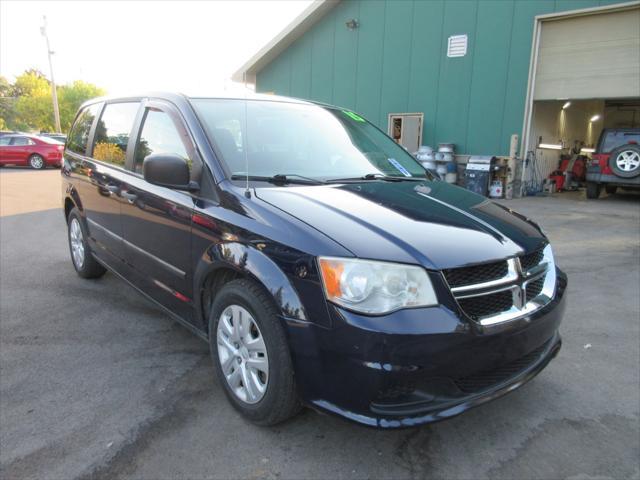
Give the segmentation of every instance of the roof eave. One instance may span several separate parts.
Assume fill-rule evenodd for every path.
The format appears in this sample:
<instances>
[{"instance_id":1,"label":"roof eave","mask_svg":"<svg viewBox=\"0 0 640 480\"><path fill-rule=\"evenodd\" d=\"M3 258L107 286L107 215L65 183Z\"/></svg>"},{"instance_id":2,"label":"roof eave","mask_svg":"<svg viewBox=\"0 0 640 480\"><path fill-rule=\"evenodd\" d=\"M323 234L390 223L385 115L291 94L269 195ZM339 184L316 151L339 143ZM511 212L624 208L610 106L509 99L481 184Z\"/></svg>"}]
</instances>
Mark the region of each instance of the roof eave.
<instances>
[{"instance_id":1,"label":"roof eave","mask_svg":"<svg viewBox=\"0 0 640 480\"><path fill-rule=\"evenodd\" d=\"M234 73L231 78L233 81L251 84L255 84L256 78L256 74L272 61L294 42L310 29L314 25L329 11L337 5L341 0L316 0L307 8L268 43L253 56Z\"/></svg>"}]
</instances>

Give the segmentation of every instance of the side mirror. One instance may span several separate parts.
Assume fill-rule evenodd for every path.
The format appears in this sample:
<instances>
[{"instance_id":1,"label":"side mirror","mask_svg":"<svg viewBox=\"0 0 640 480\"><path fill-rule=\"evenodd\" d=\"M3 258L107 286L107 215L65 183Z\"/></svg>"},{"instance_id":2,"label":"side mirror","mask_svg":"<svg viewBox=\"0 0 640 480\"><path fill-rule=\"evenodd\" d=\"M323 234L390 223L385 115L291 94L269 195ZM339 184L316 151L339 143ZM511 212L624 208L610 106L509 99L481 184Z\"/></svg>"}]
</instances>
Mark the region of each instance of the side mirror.
<instances>
[{"instance_id":1,"label":"side mirror","mask_svg":"<svg viewBox=\"0 0 640 480\"><path fill-rule=\"evenodd\" d=\"M143 165L143 177L149 183L165 187L179 190L194 191L199 189L197 182L190 181L190 174L187 162L180 156L173 154L151 154L144 158Z\"/></svg>"}]
</instances>

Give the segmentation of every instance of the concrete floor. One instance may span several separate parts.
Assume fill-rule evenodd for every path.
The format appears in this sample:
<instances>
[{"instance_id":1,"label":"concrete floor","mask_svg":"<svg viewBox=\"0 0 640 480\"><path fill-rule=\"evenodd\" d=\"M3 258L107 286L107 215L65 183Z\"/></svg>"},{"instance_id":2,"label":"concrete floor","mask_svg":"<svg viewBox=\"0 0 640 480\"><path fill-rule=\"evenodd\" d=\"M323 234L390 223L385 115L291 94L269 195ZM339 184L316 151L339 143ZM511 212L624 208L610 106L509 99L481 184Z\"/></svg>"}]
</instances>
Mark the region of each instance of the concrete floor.
<instances>
[{"instance_id":1,"label":"concrete floor","mask_svg":"<svg viewBox=\"0 0 640 480\"><path fill-rule=\"evenodd\" d=\"M640 479L640 377L640 197L628 195L609 196L597 201L585 201L583 192L504 202L537 220L550 234L559 264L569 275L569 307L561 330L565 345L557 358L537 378L514 393L451 420L418 429L389 432L370 430L311 410L276 428L258 428L242 420L227 403L210 363L207 345L167 318L110 273L94 282L77 278L70 263L62 214L58 208L1 217L0 222L0 474L1 478L145 478L423 478L631 478ZM19 172L3 170L1 202L8 202L5 185L14 184L6 175L29 175L36 190L51 194L59 185L58 172Z\"/></svg>"}]
</instances>

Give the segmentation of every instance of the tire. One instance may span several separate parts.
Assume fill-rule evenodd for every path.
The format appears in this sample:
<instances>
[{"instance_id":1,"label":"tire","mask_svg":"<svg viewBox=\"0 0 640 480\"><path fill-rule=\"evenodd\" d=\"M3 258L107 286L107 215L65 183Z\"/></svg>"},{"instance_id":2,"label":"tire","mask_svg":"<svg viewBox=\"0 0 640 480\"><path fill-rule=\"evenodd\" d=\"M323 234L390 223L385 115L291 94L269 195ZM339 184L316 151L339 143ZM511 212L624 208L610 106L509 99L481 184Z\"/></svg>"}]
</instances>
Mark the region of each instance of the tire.
<instances>
[{"instance_id":1,"label":"tire","mask_svg":"<svg viewBox=\"0 0 640 480\"><path fill-rule=\"evenodd\" d=\"M633 178L640 175L640 146L632 144L628 144L617 148L611 152L609 159L609 166L615 175L622 178Z\"/></svg>"},{"instance_id":2,"label":"tire","mask_svg":"<svg viewBox=\"0 0 640 480\"><path fill-rule=\"evenodd\" d=\"M605 190L607 194L615 194L617 191L617 185L605 185Z\"/></svg>"},{"instance_id":3,"label":"tire","mask_svg":"<svg viewBox=\"0 0 640 480\"><path fill-rule=\"evenodd\" d=\"M68 227L68 237L69 247L72 263L79 276L86 279L93 279L101 277L106 273L106 269L93 257L90 247L87 241L87 234L81 217L77 209L73 208L69 214L67 221ZM78 252L74 253L75 248L82 246L82 260L79 259Z\"/></svg>"},{"instance_id":4,"label":"tire","mask_svg":"<svg viewBox=\"0 0 640 480\"><path fill-rule=\"evenodd\" d=\"M41 155L37 154L32 154L29 158L28 162L30 167L33 169L37 170L41 170L46 168L46 164L43 157Z\"/></svg>"},{"instance_id":5,"label":"tire","mask_svg":"<svg viewBox=\"0 0 640 480\"><path fill-rule=\"evenodd\" d=\"M209 320L209 341L211 354L219 380L228 399L235 409L251 422L264 426L271 426L282 422L296 415L302 407L297 393L292 362L286 337L273 300L261 286L250 280L240 279L231 281L221 289L214 299ZM252 362L260 361L261 369L252 368ZM263 357L259 357L261 345L265 347ZM250 384L252 388L244 388L244 379ZM264 369L264 358L267 365ZM252 390L256 395L251 396Z\"/></svg>"},{"instance_id":6,"label":"tire","mask_svg":"<svg viewBox=\"0 0 640 480\"><path fill-rule=\"evenodd\" d=\"M586 195L588 199L595 199L599 198L601 191L601 184L600 184L593 182L587 182L586 189Z\"/></svg>"}]
</instances>

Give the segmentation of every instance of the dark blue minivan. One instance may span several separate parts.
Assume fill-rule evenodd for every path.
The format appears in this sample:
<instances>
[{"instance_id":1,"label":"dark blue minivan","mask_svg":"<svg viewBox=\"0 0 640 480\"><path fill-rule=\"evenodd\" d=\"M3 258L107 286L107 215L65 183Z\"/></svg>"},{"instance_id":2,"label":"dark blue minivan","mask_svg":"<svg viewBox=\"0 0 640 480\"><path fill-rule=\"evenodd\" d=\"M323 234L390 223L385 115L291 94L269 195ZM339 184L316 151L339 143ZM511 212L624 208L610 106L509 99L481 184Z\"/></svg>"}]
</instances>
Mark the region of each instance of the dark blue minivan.
<instances>
[{"instance_id":1,"label":"dark blue minivan","mask_svg":"<svg viewBox=\"0 0 640 480\"><path fill-rule=\"evenodd\" d=\"M215 368L229 401L240 413L257 424L271 425L292 417L304 405L367 425L390 428L417 425L451 417L518 388L541 371L561 348L558 329L564 309L566 275L557 268L549 241L535 222L487 199L434 178L412 156L364 118L349 109L266 95L243 98L200 98L169 93L92 100L81 106L67 140L62 171L63 200L72 262L81 278L99 278L109 269L209 344Z\"/></svg>"}]
</instances>

